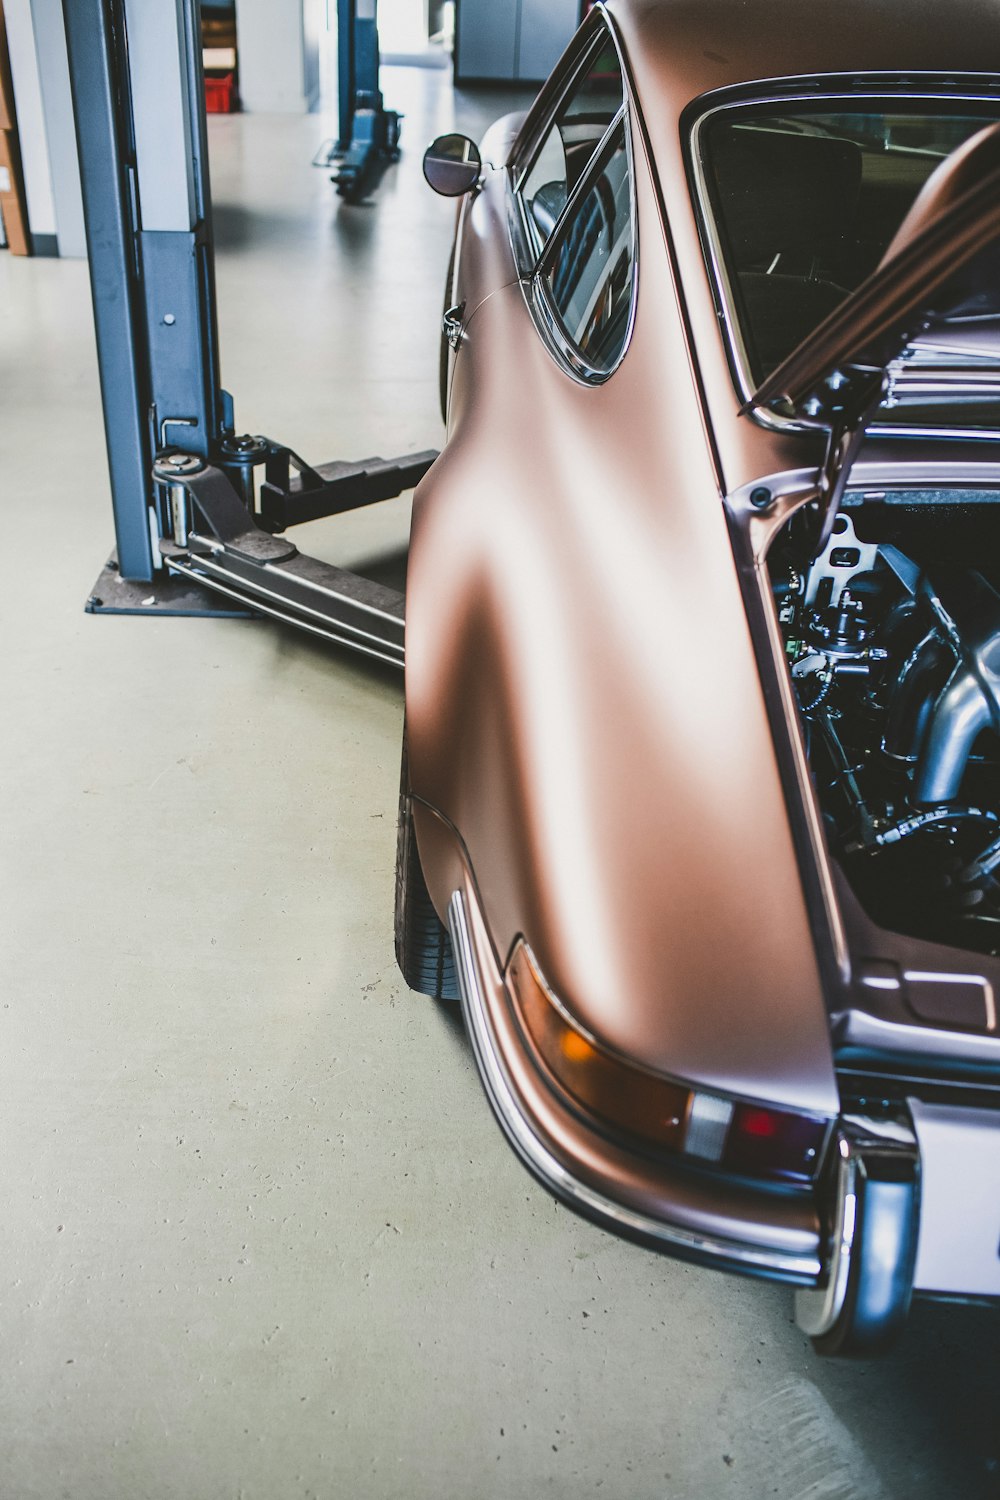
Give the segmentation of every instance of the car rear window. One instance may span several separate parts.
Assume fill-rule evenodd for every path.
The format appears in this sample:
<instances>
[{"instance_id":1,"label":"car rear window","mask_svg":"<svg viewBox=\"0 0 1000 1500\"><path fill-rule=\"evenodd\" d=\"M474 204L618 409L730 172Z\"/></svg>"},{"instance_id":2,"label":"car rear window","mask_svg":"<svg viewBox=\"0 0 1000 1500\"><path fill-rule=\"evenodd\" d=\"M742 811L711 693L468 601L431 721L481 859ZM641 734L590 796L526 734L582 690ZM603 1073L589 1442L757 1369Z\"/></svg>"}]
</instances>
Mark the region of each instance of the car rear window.
<instances>
[{"instance_id":1,"label":"car rear window","mask_svg":"<svg viewBox=\"0 0 1000 1500\"><path fill-rule=\"evenodd\" d=\"M867 99L847 109L840 101L828 108L796 102L723 108L700 123L696 149L708 198L707 209L719 258L720 290L730 322L746 395L805 339L842 300L875 269L928 176L947 155L997 117L997 110L971 101L926 101L924 107Z\"/></svg>"}]
</instances>

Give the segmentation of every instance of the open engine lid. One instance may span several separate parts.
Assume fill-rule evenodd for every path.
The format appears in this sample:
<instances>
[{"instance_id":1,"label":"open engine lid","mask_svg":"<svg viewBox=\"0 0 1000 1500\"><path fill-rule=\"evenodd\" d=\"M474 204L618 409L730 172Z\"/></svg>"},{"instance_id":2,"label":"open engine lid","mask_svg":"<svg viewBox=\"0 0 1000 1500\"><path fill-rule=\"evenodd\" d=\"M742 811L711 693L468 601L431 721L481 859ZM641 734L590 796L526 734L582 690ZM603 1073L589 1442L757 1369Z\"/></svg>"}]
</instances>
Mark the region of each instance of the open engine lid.
<instances>
[{"instance_id":1,"label":"open engine lid","mask_svg":"<svg viewBox=\"0 0 1000 1500\"><path fill-rule=\"evenodd\" d=\"M881 374L881 405L904 403L947 405L1000 401L1000 122L975 134L930 175L876 270L851 294L766 378L744 408L747 412L764 409L808 423L829 426L842 421L859 402L870 407L872 383Z\"/></svg>"}]
</instances>

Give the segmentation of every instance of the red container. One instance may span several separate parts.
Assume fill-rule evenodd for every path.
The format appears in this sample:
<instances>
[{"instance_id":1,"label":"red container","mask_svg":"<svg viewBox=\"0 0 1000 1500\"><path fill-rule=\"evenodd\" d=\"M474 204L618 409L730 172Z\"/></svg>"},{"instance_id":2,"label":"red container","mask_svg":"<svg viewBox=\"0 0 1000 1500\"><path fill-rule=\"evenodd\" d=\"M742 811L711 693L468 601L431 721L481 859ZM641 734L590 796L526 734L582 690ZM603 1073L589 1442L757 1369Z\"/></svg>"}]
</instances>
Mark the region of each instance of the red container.
<instances>
[{"instance_id":1,"label":"red container","mask_svg":"<svg viewBox=\"0 0 1000 1500\"><path fill-rule=\"evenodd\" d=\"M236 112L238 108L238 100L235 84L235 75L232 71L223 74L209 73L205 74L206 110L210 113L227 113Z\"/></svg>"}]
</instances>

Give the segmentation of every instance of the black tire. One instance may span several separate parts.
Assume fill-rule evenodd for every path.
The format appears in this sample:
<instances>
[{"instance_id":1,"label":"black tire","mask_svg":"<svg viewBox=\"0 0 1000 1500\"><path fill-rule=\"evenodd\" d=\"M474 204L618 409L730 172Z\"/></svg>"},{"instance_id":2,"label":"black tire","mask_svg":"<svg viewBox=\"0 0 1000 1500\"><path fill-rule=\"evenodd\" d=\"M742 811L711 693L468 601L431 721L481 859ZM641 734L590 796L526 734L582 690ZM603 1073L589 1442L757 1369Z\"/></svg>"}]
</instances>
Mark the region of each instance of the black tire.
<instances>
[{"instance_id":1,"label":"black tire","mask_svg":"<svg viewBox=\"0 0 1000 1500\"><path fill-rule=\"evenodd\" d=\"M426 887L415 836L408 780L406 746L404 735L398 820L395 883L395 951L398 966L408 986L412 989L440 1000L458 1000L459 994L453 951L449 933L437 914Z\"/></svg>"}]
</instances>

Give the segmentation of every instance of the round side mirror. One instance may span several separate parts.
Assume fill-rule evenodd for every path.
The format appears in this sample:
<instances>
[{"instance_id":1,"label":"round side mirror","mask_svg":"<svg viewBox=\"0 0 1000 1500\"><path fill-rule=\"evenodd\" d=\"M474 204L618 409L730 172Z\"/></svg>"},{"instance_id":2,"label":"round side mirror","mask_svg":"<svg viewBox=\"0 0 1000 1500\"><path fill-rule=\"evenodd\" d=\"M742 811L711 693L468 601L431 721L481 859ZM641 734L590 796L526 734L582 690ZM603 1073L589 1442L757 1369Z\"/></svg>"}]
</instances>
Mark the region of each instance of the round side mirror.
<instances>
[{"instance_id":1,"label":"round side mirror","mask_svg":"<svg viewBox=\"0 0 1000 1500\"><path fill-rule=\"evenodd\" d=\"M437 137L427 149L423 158L423 170L426 181L438 193L445 196L460 196L472 189L479 180L482 162L478 147L471 139L459 134L450 134Z\"/></svg>"}]
</instances>

